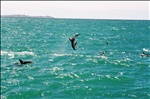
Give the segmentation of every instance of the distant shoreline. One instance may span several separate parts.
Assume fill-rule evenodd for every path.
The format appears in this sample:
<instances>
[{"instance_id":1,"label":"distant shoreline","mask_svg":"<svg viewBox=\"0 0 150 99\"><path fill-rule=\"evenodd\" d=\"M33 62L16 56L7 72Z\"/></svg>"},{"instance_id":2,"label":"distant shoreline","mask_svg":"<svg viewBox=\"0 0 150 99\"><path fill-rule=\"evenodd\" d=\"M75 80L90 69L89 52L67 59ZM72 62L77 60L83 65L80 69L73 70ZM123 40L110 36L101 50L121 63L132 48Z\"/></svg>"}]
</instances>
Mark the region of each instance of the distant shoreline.
<instances>
[{"instance_id":1,"label":"distant shoreline","mask_svg":"<svg viewBox=\"0 0 150 99\"><path fill-rule=\"evenodd\" d=\"M48 20L48 18L52 19L56 18L54 19L81 19L90 20L88 19L93 20L116 20L129 21L140 21L142 20L145 21L143 20L148 21L150 20L140 19L108 19L110 18L106 19L108 18L104 19L100 19L92 18L94 19L90 18L57 18L50 16L46 15L48 16L37 16L23 15L19 14L15 14L13 15L1 15L1 18L47 18Z\"/></svg>"},{"instance_id":2,"label":"distant shoreline","mask_svg":"<svg viewBox=\"0 0 150 99\"><path fill-rule=\"evenodd\" d=\"M47 16L36 16L24 15L17 14L15 15L1 15L2 19L3 17L6 18L53 18L55 17Z\"/></svg>"}]
</instances>

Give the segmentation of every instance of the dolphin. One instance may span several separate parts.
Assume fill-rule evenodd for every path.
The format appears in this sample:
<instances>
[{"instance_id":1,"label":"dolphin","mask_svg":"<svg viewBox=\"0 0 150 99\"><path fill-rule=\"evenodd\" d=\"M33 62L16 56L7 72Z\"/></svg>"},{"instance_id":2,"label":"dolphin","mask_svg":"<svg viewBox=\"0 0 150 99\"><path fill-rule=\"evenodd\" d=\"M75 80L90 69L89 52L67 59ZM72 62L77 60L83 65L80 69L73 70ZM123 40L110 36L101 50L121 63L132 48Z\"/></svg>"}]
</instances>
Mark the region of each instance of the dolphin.
<instances>
[{"instance_id":1,"label":"dolphin","mask_svg":"<svg viewBox=\"0 0 150 99\"><path fill-rule=\"evenodd\" d=\"M75 50L76 50L75 47L77 43L75 40L76 40L76 37L80 34L76 34L71 38L68 39L71 41L72 48Z\"/></svg>"},{"instance_id":2,"label":"dolphin","mask_svg":"<svg viewBox=\"0 0 150 99\"><path fill-rule=\"evenodd\" d=\"M24 64L28 64L33 62L30 61L23 61L20 59L19 59L21 65Z\"/></svg>"},{"instance_id":3,"label":"dolphin","mask_svg":"<svg viewBox=\"0 0 150 99\"><path fill-rule=\"evenodd\" d=\"M140 55L143 57L143 56L148 57L150 56L150 54L148 54L144 52Z\"/></svg>"},{"instance_id":4,"label":"dolphin","mask_svg":"<svg viewBox=\"0 0 150 99\"><path fill-rule=\"evenodd\" d=\"M106 42L107 45L110 43Z\"/></svg>"},{"instance_id":5,"label":"dolphin","mask_svg":"<svg viewBox=\"0 0 150 99\"><path fill-rule=\"evenodd\" d=\"M102 56L105 56L107 54L104 54L108 52L106 51L102 51L104 52L100 52L101 57Z\"/></svg>"}]
</instances>

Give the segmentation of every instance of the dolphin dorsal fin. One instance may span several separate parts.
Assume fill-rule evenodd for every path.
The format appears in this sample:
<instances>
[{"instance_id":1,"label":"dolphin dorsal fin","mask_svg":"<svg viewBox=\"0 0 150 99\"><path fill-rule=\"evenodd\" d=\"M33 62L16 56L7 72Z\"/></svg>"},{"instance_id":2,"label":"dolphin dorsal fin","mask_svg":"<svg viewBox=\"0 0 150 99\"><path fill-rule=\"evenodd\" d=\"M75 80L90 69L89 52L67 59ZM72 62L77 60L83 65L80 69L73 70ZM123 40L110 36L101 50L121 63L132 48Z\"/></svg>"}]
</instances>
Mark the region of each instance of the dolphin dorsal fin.
<instances>
[{"instance_id":1,"label":"dolphin dorsal fin","mask_svg":"<svg viewBox=\"0 0 150 99\"><path fill-rule=\"evenodd\" d=\"M20 58L19 60L22 65L23 62Z\"/></svg>"}]
</instances>

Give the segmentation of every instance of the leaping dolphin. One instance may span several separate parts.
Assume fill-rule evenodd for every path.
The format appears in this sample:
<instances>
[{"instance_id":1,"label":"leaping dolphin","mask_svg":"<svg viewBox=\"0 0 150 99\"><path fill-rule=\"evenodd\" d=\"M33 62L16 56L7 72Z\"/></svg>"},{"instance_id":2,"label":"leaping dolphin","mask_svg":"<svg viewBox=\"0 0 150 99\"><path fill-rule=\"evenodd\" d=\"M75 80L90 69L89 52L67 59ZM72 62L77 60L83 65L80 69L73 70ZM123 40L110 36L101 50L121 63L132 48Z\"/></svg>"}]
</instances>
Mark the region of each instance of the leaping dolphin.
<instances>
[{"instance_id":1,"label":"leaping dolphin","mask_svg":"<svg viewBox=\"0 0 150 99\"><path fill-rule=\"evenodd\" d=\"M76 34L71 38L68 39L71 41L72 48L75 50L76 50L75 47L77 43L75 40L76 40L76 37L80 34Z\"/></svg>"},{"instance_id":2,"label":"leaping dolphin","mask_svg":"<svg viewBox=\"0 0 150 99\"><path fill-rule=\"evenodd\" d=\"M21 65L24 64L28 64L33 62L30 61L23 61L20 59L19 59Z\"/></svg>"}]
</instances>

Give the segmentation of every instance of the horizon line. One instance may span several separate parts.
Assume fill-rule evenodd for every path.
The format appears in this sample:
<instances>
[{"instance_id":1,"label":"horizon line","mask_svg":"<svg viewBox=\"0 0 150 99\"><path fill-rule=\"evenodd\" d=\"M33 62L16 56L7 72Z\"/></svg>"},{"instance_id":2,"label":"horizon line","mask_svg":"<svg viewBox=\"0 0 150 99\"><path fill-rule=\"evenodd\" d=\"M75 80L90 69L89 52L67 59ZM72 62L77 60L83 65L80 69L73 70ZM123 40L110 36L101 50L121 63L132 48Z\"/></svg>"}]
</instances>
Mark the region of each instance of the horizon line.
<instances>
[{"instance_id":1,"label":"horizon line","mask_svg":"<svg viewBox=\"0 0 150 99\"><path fill-rule=\"evenodd\" d=\"M131 18L81 18L77 17L79 18L73 17L75 18L69 17L55 17L48 15L34 15L20 14L4 14L2 15L1 16L1 17L5 17L6 15L7 19L9 17L13 17L17 18L21 17L19 18L23 17L21 18L25 17L23 18L27 17L32 18L36 17L39 18L49 18L62 19L87 19L100 20L150 20L150 19L145 19Z\"/></svg>"}]
</instances>

